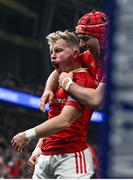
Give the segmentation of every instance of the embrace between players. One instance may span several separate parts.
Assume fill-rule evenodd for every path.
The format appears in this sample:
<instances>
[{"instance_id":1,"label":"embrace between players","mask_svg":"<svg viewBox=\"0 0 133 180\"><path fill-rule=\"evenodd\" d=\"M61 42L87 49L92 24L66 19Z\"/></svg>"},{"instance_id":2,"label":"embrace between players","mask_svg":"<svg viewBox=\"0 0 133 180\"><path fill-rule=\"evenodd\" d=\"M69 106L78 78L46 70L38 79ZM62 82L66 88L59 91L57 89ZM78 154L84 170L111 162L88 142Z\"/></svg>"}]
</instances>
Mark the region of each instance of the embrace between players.
<instances>
[{"instance_id":1,"label":"embrace between players","mask_svg":"<svg viewBox=\"0 0 133 180\"><path fill-rule=\"evenodd\" d=\"M46 103L50 101L48 116L48 120L41 124L31 129L21 132L14 136L11 142L13 147L21 153L29 141L35 138L39 138L37 145L28 162L30 167L34 168L33 178L40 178L47 179L56 178L69 179L82 178L84 179L91 178L94 173L93 161L91 153L87 143L87 133L90 119L94 109L102 104L104 95L104 91L106 83L106 78L105 73L108 56L107 47L108 49L108 18L105 13L99 11L91 12L83 16L79 21L76 27L75 34L66 30L65 32L59 31L52 33L47 36L51 58L51 62L55 68L55 69L48 79L45 89L40 101L40 108L43 112ZM80 53L81 49L85 52Z\"/></svg>"}]
</instances>

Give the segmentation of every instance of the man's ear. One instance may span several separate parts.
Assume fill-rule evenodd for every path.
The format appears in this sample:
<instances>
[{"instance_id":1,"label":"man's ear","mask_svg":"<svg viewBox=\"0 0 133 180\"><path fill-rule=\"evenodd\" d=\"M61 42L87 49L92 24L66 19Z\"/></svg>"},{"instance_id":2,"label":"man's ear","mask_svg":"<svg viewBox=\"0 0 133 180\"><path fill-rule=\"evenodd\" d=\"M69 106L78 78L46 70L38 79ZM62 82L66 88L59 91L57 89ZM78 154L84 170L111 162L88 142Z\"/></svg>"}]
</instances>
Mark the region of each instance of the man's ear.
<instances>
[{"instance_id":1,"label":"man's ear","mask_svg":"<svg viewBox=\"0 0 133 180\"><path fill-rule=\"evenodd\" d=\"M74 50L73 53L73 58L77 58L79 55L79 54L78 50Z\"/></svg>"}]
</instances>

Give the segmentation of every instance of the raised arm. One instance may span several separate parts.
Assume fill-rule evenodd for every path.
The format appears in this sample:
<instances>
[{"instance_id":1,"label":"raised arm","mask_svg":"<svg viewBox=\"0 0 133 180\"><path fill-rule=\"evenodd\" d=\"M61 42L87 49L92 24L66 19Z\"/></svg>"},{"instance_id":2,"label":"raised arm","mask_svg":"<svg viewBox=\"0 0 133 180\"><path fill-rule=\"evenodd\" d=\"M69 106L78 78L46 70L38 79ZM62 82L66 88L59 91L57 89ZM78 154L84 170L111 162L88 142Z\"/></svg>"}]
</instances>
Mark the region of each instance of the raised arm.
<instances>
[{"instance_id":1,"label":"raised arm","mask_svg":"<svg viewBox=\"0 0 133 180\"><path fill-rule=\"evenodd\" d=\"M45 106L47 102L52 103L54 96L54 92L58 86L58 81L59 75L57 71L55 69L50 75L46 83L45 88L40 100L40 110L43 112L45 112Z\"/></svg>"}]
</instances>

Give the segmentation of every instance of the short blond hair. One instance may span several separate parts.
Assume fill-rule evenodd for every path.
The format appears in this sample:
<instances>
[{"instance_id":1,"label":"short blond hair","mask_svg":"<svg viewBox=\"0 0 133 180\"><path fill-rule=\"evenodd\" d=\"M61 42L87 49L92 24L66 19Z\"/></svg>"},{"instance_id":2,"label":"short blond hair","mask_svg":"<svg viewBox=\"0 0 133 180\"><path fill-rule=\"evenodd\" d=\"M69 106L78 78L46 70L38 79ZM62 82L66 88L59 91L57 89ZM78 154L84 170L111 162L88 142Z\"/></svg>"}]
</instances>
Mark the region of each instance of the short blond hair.
<instances>
[{"instance_id":1,"label":"short blond hair","mask_svg":"<svg viewBox=\"0 0 133 180\"><path fill-rule=\"evenodd\" d=\"M64 31L57 31L49 34L46 38L48 41L48 43L50 46L58 40L61 39L65 40L65 41L75 47L77 47L78 52L80 48L79 47L79 41L77 37L74 33L67 30Z\"/></svg>"}]
</instances>

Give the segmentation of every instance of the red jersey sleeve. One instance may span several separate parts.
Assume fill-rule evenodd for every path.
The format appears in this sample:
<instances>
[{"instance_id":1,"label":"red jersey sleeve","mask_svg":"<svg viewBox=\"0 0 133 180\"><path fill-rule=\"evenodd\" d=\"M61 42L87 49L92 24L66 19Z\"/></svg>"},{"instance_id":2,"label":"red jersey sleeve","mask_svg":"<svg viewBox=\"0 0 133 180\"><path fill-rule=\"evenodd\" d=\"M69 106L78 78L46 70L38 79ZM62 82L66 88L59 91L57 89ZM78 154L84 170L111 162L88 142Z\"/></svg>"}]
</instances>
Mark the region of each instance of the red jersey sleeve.
<instances>
[{"instance_id":1,"label":"red jersey sleeve","mask_svg":"<svg viewBox=\"0 0 133 180\"><path fill-rule=\"evenodd\" d=\"M106 72L106 63L105 59L104 62L103 60L100 66L97 65L97 61L89 51L85 51L84 53L80 54L81 61L83 66L88 68L88 71L91 75L95 81L96 85L98 86L99 83L105 83L107 82L106 75L105 70Z\"/></svg>"}]
</instances>

